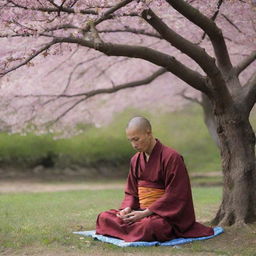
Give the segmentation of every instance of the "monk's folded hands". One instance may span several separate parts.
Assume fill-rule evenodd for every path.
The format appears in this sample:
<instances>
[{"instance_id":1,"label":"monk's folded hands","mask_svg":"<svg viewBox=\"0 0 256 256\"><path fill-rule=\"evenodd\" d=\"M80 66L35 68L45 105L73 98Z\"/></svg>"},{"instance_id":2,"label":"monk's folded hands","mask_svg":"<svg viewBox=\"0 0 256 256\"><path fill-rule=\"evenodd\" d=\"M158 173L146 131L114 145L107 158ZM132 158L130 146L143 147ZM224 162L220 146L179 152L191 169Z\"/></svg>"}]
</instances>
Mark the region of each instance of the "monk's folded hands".
<instances>
[{"instance_id":1,"label":"monk's folded hands","mask_svg":"<svg viewBox=\"0 0 256 256\"><path fill-rule=\"evenodd\" d=\"M146 210L132 211L132 212L127 214L122 217L122 218L124 222L129 223L135 222L144 218L154 213L149 210L150 209L144 209Z\"/></svg>"},{"instance_id":2,"label":"monk's folded hands","mask_svg":"<svg viewBox=\"0 0 256 256\"><path fill-rule=\"evenodd\" d=\"M127 214L131 212L133 210L129 207L127 207L119 211L116 215L117 217L122 218Z\"/></svg>"}]
</instances>

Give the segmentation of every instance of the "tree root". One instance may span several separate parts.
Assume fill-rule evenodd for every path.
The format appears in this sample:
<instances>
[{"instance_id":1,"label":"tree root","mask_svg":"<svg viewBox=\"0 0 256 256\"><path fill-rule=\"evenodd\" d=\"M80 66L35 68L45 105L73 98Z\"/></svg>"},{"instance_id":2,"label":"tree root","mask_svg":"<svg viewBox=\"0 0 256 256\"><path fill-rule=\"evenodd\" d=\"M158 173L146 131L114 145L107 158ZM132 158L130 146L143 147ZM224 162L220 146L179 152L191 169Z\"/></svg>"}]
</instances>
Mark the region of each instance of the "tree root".
<instances>
[{"instance_id":1,"label":"tree root","mask_svg":"<svg viewBox=\"0 0 256 256\"><path fill-rule=\"evenodd\" d=\"M236 230L236 228L240 230L242 229L248 231L252 231L253 229L246 223L244 222L246 221L240 220L238 221L236 221L232 227L234 227Z\"/></svg>"}]
</instances>

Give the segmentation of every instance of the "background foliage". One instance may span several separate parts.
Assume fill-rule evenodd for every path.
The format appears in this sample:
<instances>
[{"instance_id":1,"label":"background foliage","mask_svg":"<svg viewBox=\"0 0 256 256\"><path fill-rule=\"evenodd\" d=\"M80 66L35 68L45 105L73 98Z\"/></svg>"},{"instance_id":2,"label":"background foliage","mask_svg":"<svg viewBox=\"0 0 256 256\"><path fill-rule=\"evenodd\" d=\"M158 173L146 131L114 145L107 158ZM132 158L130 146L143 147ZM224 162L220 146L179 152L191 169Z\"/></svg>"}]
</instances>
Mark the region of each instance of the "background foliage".
<instances>
[{"instance_id":1,"label":"background foliage","mask_svg":"<svg viewBox=\"0 0 256 256\"><path fill-rule=\"evenodd\" d=\"M220 169L220 157L217 149L210 137L202 119L202 111L200 107L192 104L180 111L159 114L153 113L149 113L134 109L127 109L123 112L116 115L113 121L109 125L98 128L91 125L79 124L77 129L84 131L81 134L70 138L58 139L54 139L56 135L52 134L36 135L32 133L23 136L16 134L9 135L5 133L0 134L1 145L0 152L1 166L18 165L25 168L29 167L32 168L39 165L47 167L58 167L62 168L74 165L81 167L87 167L99 165L105 165L116 166L120 164L127 164L134 151L128 142L125 136L125 127L128 119L135 115L143 115L147 117L151 120L154 131L154 135L162 142L178 150L184 157L190 172L216 171ZM251 115L251 121L256 128L256 116L254 110Z\"/></svg>"}]
</instances>

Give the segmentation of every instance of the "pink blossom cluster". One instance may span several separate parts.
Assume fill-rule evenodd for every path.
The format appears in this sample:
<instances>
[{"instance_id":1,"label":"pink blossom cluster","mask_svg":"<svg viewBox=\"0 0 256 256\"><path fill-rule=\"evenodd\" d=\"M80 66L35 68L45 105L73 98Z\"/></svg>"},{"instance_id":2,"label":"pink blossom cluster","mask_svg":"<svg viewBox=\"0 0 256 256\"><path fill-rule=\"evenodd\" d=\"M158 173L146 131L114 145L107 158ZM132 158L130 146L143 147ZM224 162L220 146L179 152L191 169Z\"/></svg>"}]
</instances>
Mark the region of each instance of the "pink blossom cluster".
<instances>
[{"instance_id":1,"label":"pink blossom cluster","mask_svg":"<svg viewBox=\"0 0 256 256\"><path fill-rule=\"evenodd\" d=\"M98 126L109 121L115 112L119 112L130 106L147 109L154 111L163 110L167 111L181 106L184 102L177 94L187 86L171 74L165 73L147 86L121 91L111 95L101 95L83 101L83 96L69 97L61 97L60 95L69 95L80 94L93 90L103 88L110 88L121 84L145 78L156 70L156 66L143 60L124 57L109 57L95 50L72 44L56 44L44 50L16 69L20 63L24 62L45 45L57 37L91 38L90 30L83 34L83 30L91 22L104 19L95 26L102 41L116 44L141 45L169 54L193 69L203 73L199 66L192 60L165 41L159 35L141 16L143 10L150 8L172 29L195 44L200 44L209 54L213 55L213 50L208 38L201 29L194 25L169 5L167 1L161 0L135 0L111 13L109 17L104 20L106 13L123 1L117 0L29 0L0 0L0 73L4 75L7 70L14 70L0 78L0 119L8 126L12 132L22 131L25 127L36 128L40 133L44 124L49 121L58 120L50 129L65 130L65 134L78 123L85 122L91 122ZM256 13L253 1L224 0L220 8L218 5L220 1L186 0L205 15L211 19L217 11L215 22L222 30L233 63L235 64L256 48ZM248 70L241 75L241 80L246 79L255 69L255 65L251 65ZM187 93L197 97L199 93L188 87Z\"/></svg>"}]
</instances>

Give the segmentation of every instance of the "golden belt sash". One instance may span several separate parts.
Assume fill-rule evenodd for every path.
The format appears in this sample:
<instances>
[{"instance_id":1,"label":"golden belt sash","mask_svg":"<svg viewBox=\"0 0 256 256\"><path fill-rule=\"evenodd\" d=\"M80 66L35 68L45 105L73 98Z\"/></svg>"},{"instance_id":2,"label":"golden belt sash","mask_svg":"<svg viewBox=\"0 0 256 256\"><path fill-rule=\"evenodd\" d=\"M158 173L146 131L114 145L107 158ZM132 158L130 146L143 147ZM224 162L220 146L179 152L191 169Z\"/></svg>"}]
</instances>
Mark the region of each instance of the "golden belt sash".
<instances>
[{"instance_id":1,"label":"golden belt sash","mask_svg":"<svg viewBox=\"0 0 256 256\"><path fill-rule=\"evenodd\" d=\"M139 186L138 189L138 194L139 198L140 208L143 209L148 207L153 203L165 193L164 189L153 188L147 187L143 187Z\"/></svg>"}]
</instances>

